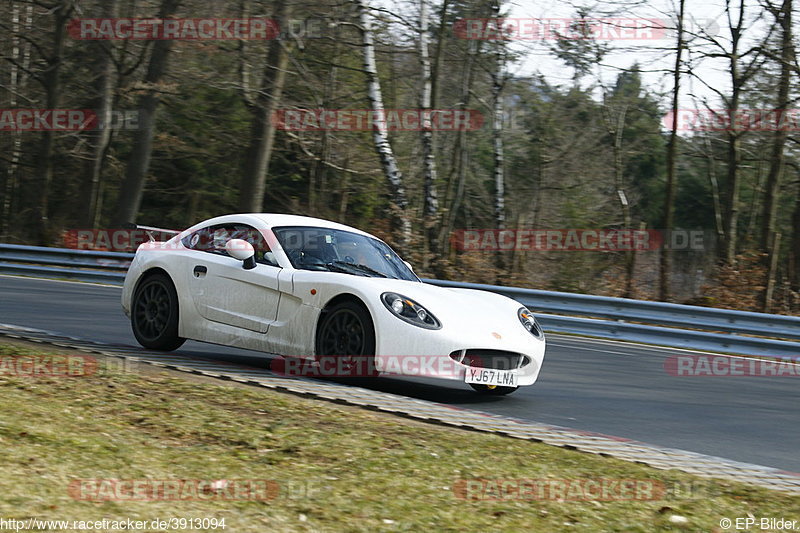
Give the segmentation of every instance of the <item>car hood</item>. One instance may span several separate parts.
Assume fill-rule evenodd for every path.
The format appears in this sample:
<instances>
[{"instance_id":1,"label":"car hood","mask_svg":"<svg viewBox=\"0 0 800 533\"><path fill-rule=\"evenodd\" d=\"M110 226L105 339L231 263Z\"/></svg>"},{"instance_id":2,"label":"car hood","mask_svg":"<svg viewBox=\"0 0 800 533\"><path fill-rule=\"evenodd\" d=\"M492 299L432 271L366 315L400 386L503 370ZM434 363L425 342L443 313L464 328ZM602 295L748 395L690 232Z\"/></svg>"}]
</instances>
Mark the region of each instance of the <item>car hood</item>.
<instances>
[{"instance_id":1,"label":"car hood","mask_svg":"<svg viewBox=\"0 0 800 533\"><path fill-rule=\"evenodd\" d=\"M489 328L493 331L506 330L512 328L521 329L516 313L523 305L513 299L491 292L480 290L443 287L421 282L376 278L365 278L366 284L377 297L386 292L394 292L411 299L424 307L441 321L444 326L456 326L463 329L477 327L481 329Z\"/></svg>"}]
</instances>

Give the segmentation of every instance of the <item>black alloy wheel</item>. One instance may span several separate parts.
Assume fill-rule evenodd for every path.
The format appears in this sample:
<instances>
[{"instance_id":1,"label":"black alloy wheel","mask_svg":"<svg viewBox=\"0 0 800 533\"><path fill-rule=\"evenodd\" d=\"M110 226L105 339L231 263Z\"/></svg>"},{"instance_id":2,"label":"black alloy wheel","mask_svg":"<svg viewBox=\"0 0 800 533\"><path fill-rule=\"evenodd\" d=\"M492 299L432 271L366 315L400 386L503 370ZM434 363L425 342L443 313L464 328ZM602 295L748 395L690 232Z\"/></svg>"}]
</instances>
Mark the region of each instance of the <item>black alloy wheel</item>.
<instances>
[{"instance_id":1,"label":"black alloy wheel","mask_svg":"<svg viewBox=\"0 0 800 533\"><path fill-rule=\"evenodd\" d=\"M186 340L178 336L178 322L179 314L177 293L172 282L167 275L158 273L150 276L141 281L135 290L131 312L132 329L137 340L143 347L155 350L164 351L175 350L183 344Z\"/></svg>"}]
</instances>

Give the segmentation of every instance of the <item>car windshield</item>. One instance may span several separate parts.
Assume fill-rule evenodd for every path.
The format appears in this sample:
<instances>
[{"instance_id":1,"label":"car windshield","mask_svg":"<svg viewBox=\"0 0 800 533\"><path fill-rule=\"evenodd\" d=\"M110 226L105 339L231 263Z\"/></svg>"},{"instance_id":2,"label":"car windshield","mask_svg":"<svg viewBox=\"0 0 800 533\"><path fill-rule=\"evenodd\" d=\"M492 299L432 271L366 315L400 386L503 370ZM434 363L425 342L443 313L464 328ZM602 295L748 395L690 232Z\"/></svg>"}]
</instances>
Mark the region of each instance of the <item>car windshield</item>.
<instances>
[{"instance_id":1,"label":"car windshield","mask_svg":"<svg viewBox=\"0 0 800 533\"><path fill-rule=\"evenodd\" d=\"M420 281L417 277L390 247L378 239L363 235L336 229L317 227L281 227L272 229L294 268L306 270L331 271L370 277L381 277L414 281Z\"/></svg>"}]
</instances>

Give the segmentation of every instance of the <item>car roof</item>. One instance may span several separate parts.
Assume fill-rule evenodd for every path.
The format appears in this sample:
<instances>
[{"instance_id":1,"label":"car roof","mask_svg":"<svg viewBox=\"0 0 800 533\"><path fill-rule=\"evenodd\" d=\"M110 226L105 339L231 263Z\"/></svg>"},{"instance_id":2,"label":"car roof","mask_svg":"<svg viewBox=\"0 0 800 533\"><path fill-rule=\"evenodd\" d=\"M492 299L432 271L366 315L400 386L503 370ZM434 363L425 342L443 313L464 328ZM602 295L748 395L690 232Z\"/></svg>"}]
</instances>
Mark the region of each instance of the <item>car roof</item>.
<instances>
[{"instance_id":1,"label":"car roof","mask_svg":"<svg viewBox=\"0 0 800 533\"><path fill-rule=\"evenodd\" d=\"M323 219L298 215L271 213L240 213L234 214L226 215L207 220L201 223L204 225L210 223L225 223L238 221L245 222L249 219L255 218L271 229L275 227L290 226L310 226L342 230L373 237L372 235L356 228L335 222Z\"/></svg>"}]
</instances>

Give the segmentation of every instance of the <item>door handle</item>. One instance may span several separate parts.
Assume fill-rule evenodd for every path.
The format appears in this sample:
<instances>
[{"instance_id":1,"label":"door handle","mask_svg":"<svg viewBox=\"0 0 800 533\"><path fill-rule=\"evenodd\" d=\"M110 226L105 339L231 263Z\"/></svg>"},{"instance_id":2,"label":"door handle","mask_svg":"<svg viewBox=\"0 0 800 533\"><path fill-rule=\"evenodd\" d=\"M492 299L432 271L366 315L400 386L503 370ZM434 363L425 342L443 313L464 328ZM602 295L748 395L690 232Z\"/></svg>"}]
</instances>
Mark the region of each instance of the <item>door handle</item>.
<instances>
[{"instance_id":1,"label":"door handle","mask_svg":"<svg viewBox=\"0 0 800 533\"><path fill-rule=\"evenodd\" d=\"M207 272L207 266L198 265L194 267L193 272L195 277L204 277Z\"/></svg>"}]
</instances>

